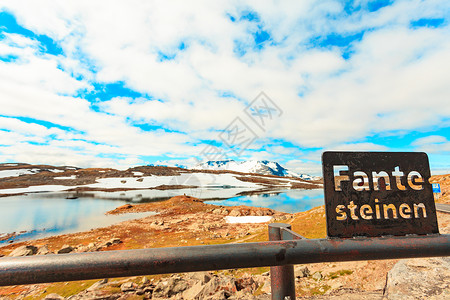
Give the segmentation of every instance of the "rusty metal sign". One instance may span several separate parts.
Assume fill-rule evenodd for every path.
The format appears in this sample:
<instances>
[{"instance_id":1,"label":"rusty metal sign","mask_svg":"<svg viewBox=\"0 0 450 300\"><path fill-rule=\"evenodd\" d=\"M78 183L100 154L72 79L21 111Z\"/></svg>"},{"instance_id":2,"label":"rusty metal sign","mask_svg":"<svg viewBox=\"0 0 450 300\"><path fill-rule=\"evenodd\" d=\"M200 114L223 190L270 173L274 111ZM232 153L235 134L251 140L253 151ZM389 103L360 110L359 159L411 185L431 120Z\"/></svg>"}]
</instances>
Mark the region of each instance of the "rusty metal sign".
<instances>
[{"instance_id":1,"label":"rusty metal sign","mask_svg":"<svg viewBox=\"0 0 450 300\"><path fill-rule=\"evenodd\" d=\"M327 226L328 237L382 236L391 235L424 234L439 233L436 215L436 211L431 184L429 183L430 171L427 153L418 152L335 152L329 151L322 154Z\"/></svg>"}]
</instances>

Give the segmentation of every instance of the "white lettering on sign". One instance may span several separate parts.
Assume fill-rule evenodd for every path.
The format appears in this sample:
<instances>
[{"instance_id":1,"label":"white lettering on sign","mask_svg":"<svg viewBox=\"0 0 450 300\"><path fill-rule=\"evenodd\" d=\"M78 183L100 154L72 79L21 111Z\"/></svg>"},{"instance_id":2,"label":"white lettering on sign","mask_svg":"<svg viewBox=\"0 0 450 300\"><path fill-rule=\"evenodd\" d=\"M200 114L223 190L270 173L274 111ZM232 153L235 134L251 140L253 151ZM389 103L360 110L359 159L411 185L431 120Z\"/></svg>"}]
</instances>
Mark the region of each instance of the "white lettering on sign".
<instances>
[{"instance_id":1,"label":"white lettering on sign","mask_svg":"<svg viewBox=\"0 0 450 300\"><path fill-rule=\"evenodd\" d=\"M408 187L414 190L423 190L424 178L418 171L411 171L405 177L405 173L401 171L399 166L395 167L390 176L387 171L371 172L368 174L362 171L355 171L350 175L348 165L334 165L334 175L335 191L342 191L341 182L351 182L351 186L354 190L359 192L370 191L371 188L369 183L372 182L374 191L384 190L388 191L392 190L392 185L401 191L406 191ZM335 210L337 214L335 220L343 221L349 218L353 220L392 219L396 219L427 218L427 212L424 203L412 204L402 203L397 206L391 203L380 203L380 199L375 199L373 206L366 204L359 206L354 204L353 200L347 205L337 205Z\"/></svg>"},{"instance_id":2,"label":"white lettering on sign","mask_svg":"<svg viewBox=\"0 0 450 300\"><path fill-rule=\"evenodd\" d=\"M369 191L370 189L369 181L373 181L373 188L375 191L384 190L391 190L391 179L387 171L373 172L370 175L362 171L354 171L351 177L353 178L351 186L357 191ZM407 188L403 182L407 182L408 186L412 189L417 190L422 190L424 182L423 176L417 171L410 171L406 177L406 181L404 181L405 175L397 165L391 173L395 180L395 185L398 190L405 191ZM350 177L348 174L349 169L347 165L334 165L334 173L335 191L342 191L341 183L345 181L350 181Z\"/></svg>"},{"instance_id":3,"label":"white lettering on sign","mask_svg":"<svg viewBox=\"0 0 450 300\"><path fill-rule=\"evenodd\" d=\"M400 217L404 219L417 218L427 218L427 213L425 205L422 203L410 205L406 203L401 203L398 207L393 204L380 204L379 199L375 199L375 203L373 207L368 204L365 204L359 207L351 200L349 205L336 205L336 211L337 215L335 220L344 221L349 217L354 220L365 219L363 220L382 219L398 219Z\"/></svg>"}]
</instances>

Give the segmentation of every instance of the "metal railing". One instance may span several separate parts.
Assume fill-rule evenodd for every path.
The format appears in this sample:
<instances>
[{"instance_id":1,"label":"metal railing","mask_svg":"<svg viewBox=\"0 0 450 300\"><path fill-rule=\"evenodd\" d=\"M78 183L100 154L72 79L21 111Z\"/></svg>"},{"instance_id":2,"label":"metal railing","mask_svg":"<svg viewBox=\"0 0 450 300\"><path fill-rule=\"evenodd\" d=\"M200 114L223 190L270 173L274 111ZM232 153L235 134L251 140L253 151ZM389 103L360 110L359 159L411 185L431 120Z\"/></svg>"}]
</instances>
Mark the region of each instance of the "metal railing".
<instances>
[{"instance_id":1,"label":"metal railing","mask_svg":"<svg viewBox=\"0 0 450 300\"><path fill-rule=\"evenodd\" d=\"M388 237L341 239L305 239L290 230L290 225L275 223L269 225L269 234L271 241L266 242L179 247L127 250L66 254L59 254L19 257L0 257L0 286L78 280L146 275L202 271L228 269L271 266L272 299L280 300L295 299L293 264L300 264L326 262L371 260L421 257L450 256L450 235L442 235L438 234L423 236Z\"/></svg>"}]
</instances>

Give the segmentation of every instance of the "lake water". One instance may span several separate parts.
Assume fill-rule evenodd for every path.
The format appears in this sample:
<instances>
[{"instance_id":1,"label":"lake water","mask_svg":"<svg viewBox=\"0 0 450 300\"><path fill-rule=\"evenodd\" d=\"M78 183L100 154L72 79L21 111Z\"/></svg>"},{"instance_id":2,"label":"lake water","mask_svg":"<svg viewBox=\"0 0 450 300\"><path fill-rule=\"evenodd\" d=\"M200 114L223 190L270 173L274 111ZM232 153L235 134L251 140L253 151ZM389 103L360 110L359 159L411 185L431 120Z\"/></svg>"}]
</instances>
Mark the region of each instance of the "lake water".
<instances>
[{"instance_id":1,"label":"lake water","mask_svg":"<svg viewBox=\"0 0 450 300\"><path fill-rule=\"evenodd\" d=\"M315 189L313 190L287 190L274 193L263 193L258 195L246 196L240 196L222 200L204 201L207 203L218 205L231 206L244 205L256 207L265 207L288 213L293 213L305 211L317 206L324 205L324 194L322 189Z\"/></svg>"},{"instance_id":2,"label":"lake water","mask_svg":"<svg viewBox=\"0 0 450 300\"><path fill-rule=\"evenodd\" d=\"M282 212L293 213L307 210L324 204L323 189L309 190L287 190L248 196L236 196L235 191L228 189L206 189L202 191L198 189L191 190L180 190L166 191L156 195L146 195L144 191L129 191L124 194L98 192L87 197L79 197L75 199L66 199L67 193L34 193L23 196L0 197L0 235L7 233L27 231L15 237L14 241L35 239L60 234L87 231L94 228L103 227L126 220L141 218L152 214L151 212L145 213L114 215L105 215L106 212L126 203L133 202L146 202L166 199L174 195L194 193L198 198L209 199L206 203L229 206L242 205L271 208ZM0 241L0 245L5 244L8 240ZM141 196L136 198L136 194Z\"/></svg>"},{"instance_id":3,"label":"lake water","mask_svg":"<svg viewBox=\"0 0 450 300\"><path fill-rule=\"evenodd\" d=\"M44 194L39 193L22 196L0 197L0 235L14 232L19 233L26 230L15 238L14 241L35 239L49 236L75 232L88 231L93 228L104 227L112 224L131 219L141 218L152 213L144 213L113 215L105 215L106 212L126 203L126 201L101 199L91 198L65 199L66 194L57 193L53 194L48 193ZM0 245L6 243L8 240L0 241Z\"/></svg>"}]
</instances>

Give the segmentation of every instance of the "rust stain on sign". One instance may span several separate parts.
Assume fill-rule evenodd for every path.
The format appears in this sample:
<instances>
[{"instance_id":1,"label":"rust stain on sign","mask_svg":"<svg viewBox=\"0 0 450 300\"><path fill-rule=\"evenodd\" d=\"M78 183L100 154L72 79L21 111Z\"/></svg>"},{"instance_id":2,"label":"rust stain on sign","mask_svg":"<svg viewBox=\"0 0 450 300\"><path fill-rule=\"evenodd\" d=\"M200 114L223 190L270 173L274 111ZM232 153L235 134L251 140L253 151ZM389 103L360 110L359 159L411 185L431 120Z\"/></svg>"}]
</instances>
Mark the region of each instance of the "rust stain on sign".
<instances>
[{"instance_id":1,"label":"rust stain on sign","mask_svg":"<svg viewBox=\"0 0 450 300\"><path fill-rule=\"evenodd\" d=\"M380 236L389 235L424 234L439 233L431 184L429 183L430 173L428 158L426 154L421 152L335 152L329 151L322 154L327 224L327 232L329 237Z\"/></svg>"}]
</instances>

